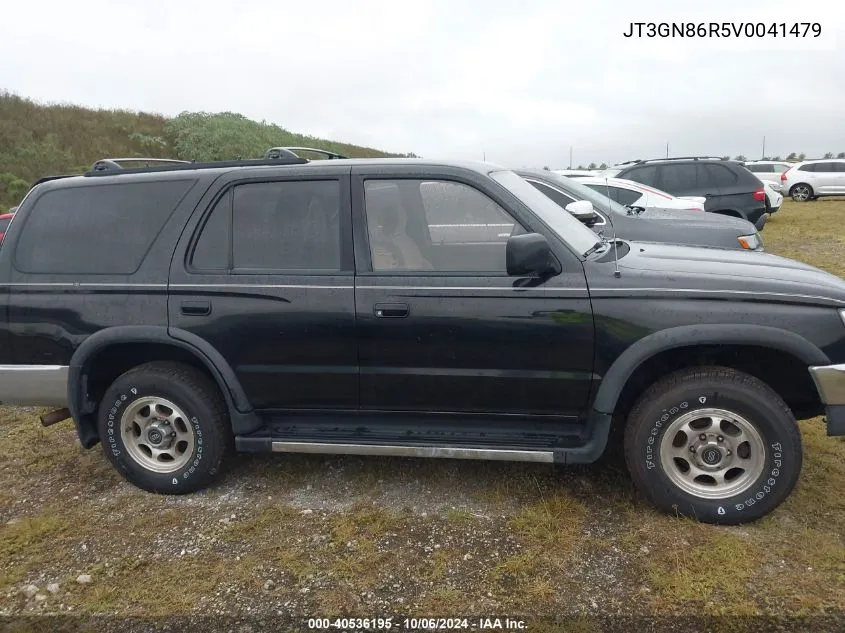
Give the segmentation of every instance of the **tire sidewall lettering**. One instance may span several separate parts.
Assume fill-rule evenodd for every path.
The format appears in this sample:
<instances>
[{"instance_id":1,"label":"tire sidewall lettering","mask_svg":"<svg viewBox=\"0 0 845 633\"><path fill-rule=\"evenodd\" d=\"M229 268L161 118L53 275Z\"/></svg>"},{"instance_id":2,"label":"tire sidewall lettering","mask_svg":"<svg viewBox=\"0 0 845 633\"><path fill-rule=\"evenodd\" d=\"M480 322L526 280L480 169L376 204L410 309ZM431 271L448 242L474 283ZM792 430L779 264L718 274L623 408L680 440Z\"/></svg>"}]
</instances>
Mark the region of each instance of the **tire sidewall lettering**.
<instances>
[{"instance_id":1,"label":"tire sidewall lettering","mask_svg":"<svg viewBox=\"0 0 845 633\"><path fill-rule=\"evenodd\" d=\"M185 481L198 471L203 460L204 442L200 421L197 416L188 416L186 423L190 424L194 433L194 447L191 461L180 470L168 473L155 473L145 468L140 464L125 451L119 430L123 410L142 397L153 394L148 394L141 388L133 386L120 392L110 406L106 415L106 436L104 444L108 453L117 461L120 468L124 469L128 468L139 469L150 476L160 476L166 480L170 486L178 485L180 480ZM162 396L170 400L178 401L171 396Z\"/></svg>"},{"instance_id":2,"label":"tire sidewall lettering","mask_svg":"<svg viewBox=\"0 0 845 633\"><path fill-rule=\"evenodd\" d=\"M644 467L648 477L659 477L662 483L662 488L673 491L673 496L681 495L694 504L715 504L714 508L718 505L718 515L723 515L729 512L741 513L758 504L781 488L780 480L785 470L785 451L775 428L770 425L762 425L755 421L752 416L741 411L749 409L747 405L736 412L753 424L762 437L766 452L763 472L751 487L733 497L718 499L705 499L696 497L678 488L664 472L660 462L660 444L668 426L680 415L699 408L719 407L729 411L737 410L733 397L725 398L711 392L680 400L652 414L652 419L642 437L639 458ZM720 400L730 401L719 405Z\"/></svg>"}]
</instances>

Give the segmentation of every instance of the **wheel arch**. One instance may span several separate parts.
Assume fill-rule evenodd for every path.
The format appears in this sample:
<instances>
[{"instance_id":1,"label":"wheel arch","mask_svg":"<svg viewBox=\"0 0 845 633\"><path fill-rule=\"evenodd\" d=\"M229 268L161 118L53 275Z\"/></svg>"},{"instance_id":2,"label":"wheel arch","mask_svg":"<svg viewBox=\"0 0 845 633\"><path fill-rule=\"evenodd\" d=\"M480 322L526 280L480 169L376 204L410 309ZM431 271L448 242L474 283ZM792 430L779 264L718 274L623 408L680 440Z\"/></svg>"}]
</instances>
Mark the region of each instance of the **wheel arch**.
<instances>
[{"instance_id":1,"label":"wheel arch","mask_svg":"<svg viewBox=\"0 0 845 633\"><path fill-rule=\"evenodd\" d=\"M760 347L778 351L793 357L806 366L830 364L830 360L819 348L796 333L775 327L738 324L714 324L710 325L689 325L670 328L653 333L639 340L624 351L612 364L603 377L593 403L595 412L612 415L616 410L617 404L628 381L641 366L656 355L676 349L726 345Z\"/></svg>"},{"instance_id":2,"label":"wheel arch","mask_svg":"<svg viewBox=\"0 0 845 633\"><path fill-rule=\"evenodd\" d=\"M233 433L238 434L248 433L260 427L260 423L242 387L230 365L214 347L199 336L183 330L161 326L119 326L101 330L87 337L76 349L71 359L68 371L68 408L75 423L81 444L86 448L92 448L99 440L96 422L98 399L89 398L89 379L97 359L121 349L134 349L143 345L146 353L138 357L138 364L158 359L156 349L168 360L181 360L193 364L206 373L215 382L224 398L230 417Z\"/></svg>"}]
</instances>

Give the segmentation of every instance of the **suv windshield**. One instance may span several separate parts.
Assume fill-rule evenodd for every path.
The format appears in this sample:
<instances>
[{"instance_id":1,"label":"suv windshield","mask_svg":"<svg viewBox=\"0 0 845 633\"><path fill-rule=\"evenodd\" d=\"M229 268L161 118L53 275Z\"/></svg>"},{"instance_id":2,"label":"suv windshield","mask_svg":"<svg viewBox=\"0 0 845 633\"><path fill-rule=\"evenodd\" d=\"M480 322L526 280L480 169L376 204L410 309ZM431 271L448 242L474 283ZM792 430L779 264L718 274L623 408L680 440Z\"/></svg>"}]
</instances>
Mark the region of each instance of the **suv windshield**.
<instances>
[{"instance_id":1,"label":"suv windshield","mask_svg":"<svg viewBox=\"0 0 845 633\"><path fill-rule=\"evenodd\" d=\"M560 207L550 199L541 193L525 180L512 171L498 171L490 173L491 177L505 187L532 210L548 227L556 233L578 253L582 256L602 241L597 235L568 213L561 213Z\"/></svg>"}]
</instances>

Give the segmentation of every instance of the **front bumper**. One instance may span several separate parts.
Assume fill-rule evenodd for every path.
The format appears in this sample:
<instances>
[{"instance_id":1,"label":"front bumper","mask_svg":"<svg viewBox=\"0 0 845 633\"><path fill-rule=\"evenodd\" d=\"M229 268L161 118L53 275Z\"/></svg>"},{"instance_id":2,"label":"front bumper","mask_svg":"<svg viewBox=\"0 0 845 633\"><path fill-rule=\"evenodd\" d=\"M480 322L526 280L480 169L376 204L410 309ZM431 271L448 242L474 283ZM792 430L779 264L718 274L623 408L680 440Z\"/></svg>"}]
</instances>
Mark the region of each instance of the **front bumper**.
<instances>
[{"instance_id":1,"label":"front bumper","mask_svg":"<svg viewBox=\"0 0 845 633\"><path fill-rule=\"evenodd\" d=\"M824 366L815 366L808 368L814 381L825 410L827 421L827 434L831 436L840 436L845 435L845 364Z\"/></svg>"}]
</instances>

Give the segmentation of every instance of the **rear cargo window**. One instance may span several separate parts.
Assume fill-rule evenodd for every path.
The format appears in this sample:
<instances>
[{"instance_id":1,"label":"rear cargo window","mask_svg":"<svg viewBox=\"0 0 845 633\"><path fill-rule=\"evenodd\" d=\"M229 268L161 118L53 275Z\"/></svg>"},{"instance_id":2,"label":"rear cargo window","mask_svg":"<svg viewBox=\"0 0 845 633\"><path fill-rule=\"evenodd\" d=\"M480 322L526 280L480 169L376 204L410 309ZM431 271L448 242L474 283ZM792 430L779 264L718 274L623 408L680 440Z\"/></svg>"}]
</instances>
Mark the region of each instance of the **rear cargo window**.
<instances>
[{"instance_id":1,"label":"rear cargo window","mask_svg":"<svg viewBox=\"0 0 845 633\"><path fill-rule=\"evenodd\" d=\"M196 180L176 180L161 182L127 183L73 187L48 192L38 198L24 220L24 226L15 248L15 267L22 272L37 273L103 274L130 274L135 272L158 234L180 201Z\"/></svg>"}]
</instances>

